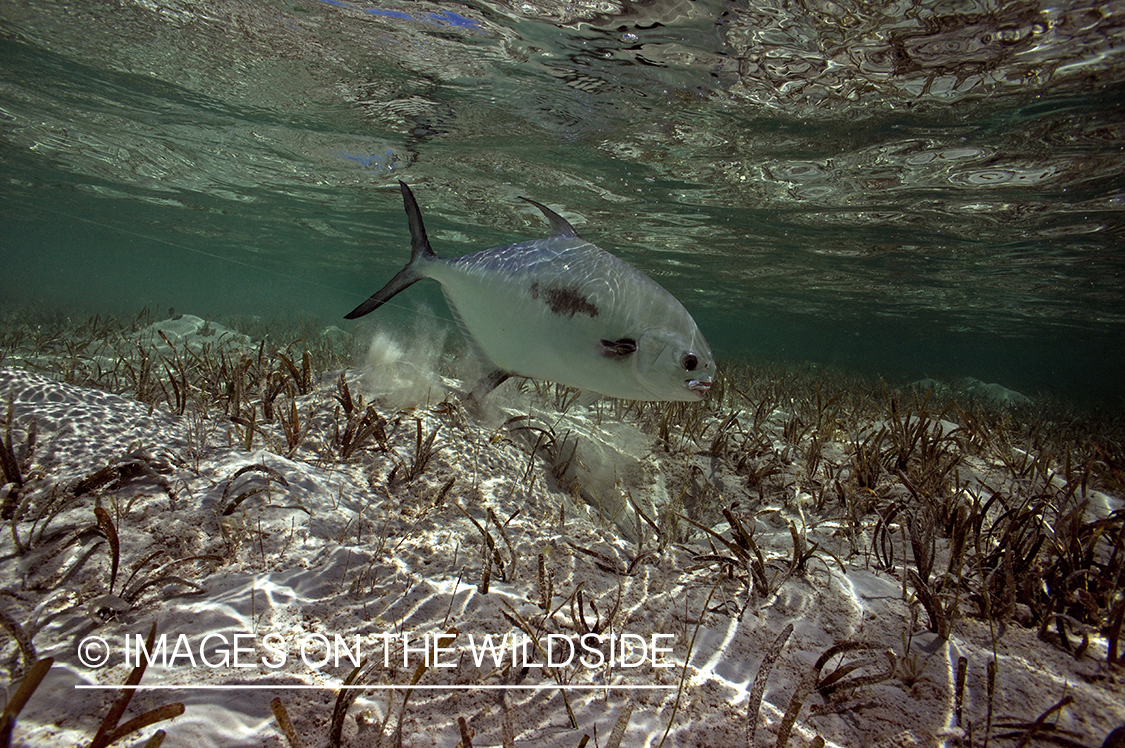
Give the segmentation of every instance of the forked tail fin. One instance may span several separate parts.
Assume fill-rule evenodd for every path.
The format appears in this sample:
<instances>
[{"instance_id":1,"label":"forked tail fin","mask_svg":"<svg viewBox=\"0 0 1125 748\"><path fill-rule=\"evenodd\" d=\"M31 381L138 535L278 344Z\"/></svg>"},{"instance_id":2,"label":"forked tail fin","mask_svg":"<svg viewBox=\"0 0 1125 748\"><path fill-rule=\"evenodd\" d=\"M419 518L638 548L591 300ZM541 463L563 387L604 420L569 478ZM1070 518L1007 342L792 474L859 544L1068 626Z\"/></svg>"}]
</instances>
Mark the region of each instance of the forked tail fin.
<instances>
[{"instance_id":1,"label":"forked tail fin","mask_svg":"<svg viewBox=\"0 0 1125 748\"><path fill-rule=\"evenodd\" d=\"M409 187L400 180L399 182L408 219L412 243L412 254L409 263L382 288L351 312L345 315L345 319L356 319L374 311L401 291L425 277L420 268L427 261L438 258L429 244L419 207Z\"/></svg>"}]
</instances>

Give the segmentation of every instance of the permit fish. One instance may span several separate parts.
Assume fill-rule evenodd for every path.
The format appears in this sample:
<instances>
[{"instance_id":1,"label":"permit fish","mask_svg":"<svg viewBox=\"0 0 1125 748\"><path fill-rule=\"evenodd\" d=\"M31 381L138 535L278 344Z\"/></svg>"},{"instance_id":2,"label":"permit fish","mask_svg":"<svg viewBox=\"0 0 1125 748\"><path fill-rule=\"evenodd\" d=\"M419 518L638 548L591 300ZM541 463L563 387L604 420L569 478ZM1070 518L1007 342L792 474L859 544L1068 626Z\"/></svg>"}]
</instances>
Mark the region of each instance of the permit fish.
<instances>
[{"instance_id":1,"label":"permit fish","mask_svg":"<svg viewBox=\"0 0 1125 748\"><path fill-rule=\"evenodd\" d=\"M431 248L417 202L406 183L399 181L411 235L412 251L409 263L382 288L344 317L353 320L372 312L411 285L427 277L438 281L457 322L487 372L469 395L477 402L512 375L551 381L607 397L651 401L698 401L708 392L715 369L713 354L693 318L674 296L638 269L582 238L566 219L536 201L520 197L543 213L552 231L548 238L497 247L458 257L440 258Z\"/></svg>"}]
</instances>

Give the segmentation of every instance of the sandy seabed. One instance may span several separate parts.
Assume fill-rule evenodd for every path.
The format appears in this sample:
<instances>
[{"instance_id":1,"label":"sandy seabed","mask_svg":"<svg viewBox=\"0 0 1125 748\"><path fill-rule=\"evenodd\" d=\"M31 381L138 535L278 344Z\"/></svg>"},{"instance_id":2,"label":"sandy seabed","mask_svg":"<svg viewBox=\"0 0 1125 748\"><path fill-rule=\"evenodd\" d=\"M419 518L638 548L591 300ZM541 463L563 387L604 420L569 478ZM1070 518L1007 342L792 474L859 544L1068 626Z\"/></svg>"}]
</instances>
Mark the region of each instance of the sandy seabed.
<instances>
[{"instance_id":1,"label":"sandy seabed","mask_svg":"<svg viewBox=\"0 0 1125 748\"><path fill-rule=\"evenodd\" d=\"M183 713L122 737L132 745L162 729L166 746L459 745L593 746L894 745L1098 745L1125 721L1121 666L1109 665L1105 632L1075 621L1067 649L1050 630L1042 637L1022 604L988 619L969 590L943 593L950 618L948 637L938 637L908 573L917 567L904 526L873 500L864 523L849 522L842 497L825 499L824 465L844 484L858 445L879 423L824 430L812 471L784 407L756 413L752 401L703 420L646 428L610 403L562 407L547 389L507 384L476 414L437 388L441 380L396 363L384 350L374 365L309 379L307 392L276 400L272 418L160 407L17 368L0 369L0 401L9 409L12 456L23 463L23 486L6 485L0 559L1 664L10 676L9 697L36 659L51 657L54 664L20 713L11 738L15 746L87 745L122 691L89 687L125 684L154 623L157 635L142 680L118 725L165 704L183 704ZM950 492L1007 491L997 461L965 454ZM750 469L716 436L753 434L776 470ZM1084 511L1091 519L1120 517L1121 497L1084 486ZM950 540L934 540L934 569L948 565ZM910 501L902 486L867 490L873 497ZM429 376L422 396L409 388Z\"/></svg>"}]
</instances>

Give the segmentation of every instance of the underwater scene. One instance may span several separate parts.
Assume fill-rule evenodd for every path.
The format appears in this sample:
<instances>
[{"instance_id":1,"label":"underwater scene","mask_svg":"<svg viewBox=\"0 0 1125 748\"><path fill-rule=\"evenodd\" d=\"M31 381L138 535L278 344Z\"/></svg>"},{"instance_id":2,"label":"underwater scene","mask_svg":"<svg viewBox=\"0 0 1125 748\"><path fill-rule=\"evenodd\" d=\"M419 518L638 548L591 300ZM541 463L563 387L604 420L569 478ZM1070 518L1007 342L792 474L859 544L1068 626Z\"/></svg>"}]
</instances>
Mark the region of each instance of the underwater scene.
<instances>
[{"instance_id":1,"label":"underwater scene","mask_svg":"<svg viewBox=\"0 0 1125 748\"><path fill-rule=\"evenodd\" d=\"M655 746L1125 746L1125 5L1118 3L645 0L118 0L0 1L0 746L557 746L561 748Z\"/></svg>"}]
</instances>

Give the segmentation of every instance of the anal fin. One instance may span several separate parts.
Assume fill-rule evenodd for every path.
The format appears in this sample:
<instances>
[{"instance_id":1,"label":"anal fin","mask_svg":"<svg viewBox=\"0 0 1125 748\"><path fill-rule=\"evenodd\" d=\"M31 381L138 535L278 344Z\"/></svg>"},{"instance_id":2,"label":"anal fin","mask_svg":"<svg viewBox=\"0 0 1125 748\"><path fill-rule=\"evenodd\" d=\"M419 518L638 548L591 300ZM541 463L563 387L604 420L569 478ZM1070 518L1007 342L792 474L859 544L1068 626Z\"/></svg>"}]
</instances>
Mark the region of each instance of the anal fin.
<instances>
[{"instance_id":1,"label":"anal fin","mask_svg":"<svg viewBox=\"0 0 1125 748\"><path fill-rule=\"evenodd\" d=\"M478 410L480 405L488 394L513 375L498 369L494 369L478 381L467 395L465 400L466 406L473 410Z\"/></svg>"}]
</instances>

